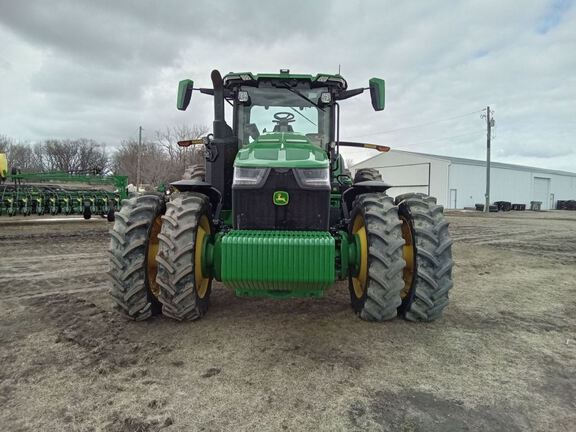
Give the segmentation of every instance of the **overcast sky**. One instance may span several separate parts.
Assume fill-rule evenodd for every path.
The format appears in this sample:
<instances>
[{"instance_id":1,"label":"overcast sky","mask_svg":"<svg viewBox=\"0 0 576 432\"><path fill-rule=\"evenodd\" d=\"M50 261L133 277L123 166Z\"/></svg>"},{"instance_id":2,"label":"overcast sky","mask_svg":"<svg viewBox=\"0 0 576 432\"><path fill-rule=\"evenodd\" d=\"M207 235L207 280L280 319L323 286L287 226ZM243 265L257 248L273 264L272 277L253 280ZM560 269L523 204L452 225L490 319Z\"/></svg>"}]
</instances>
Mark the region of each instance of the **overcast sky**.
<instances>
[{"instance_id":1,"label":"overcast sky","mask_svg":"<svg viewBox=\"0 0 576 432\"><path fill-rule=\"evenodd\" d=\"M400 149L475 158L485 158L485 125L478 112L489 104L495 112L493 160L576 171L576 2L563 0L399 1L179 1L0 0L0 134L32 142L48 138L94 138L112 147L135 135L140 124L150 137L156 129L183 123L211 124L211 97L194 93L190 109L185 114L175 109L177 81L190 77L199 86L210 86L209 73L214 67L222 71L276 72L282 67L298 73L338 72L338 64L350 87L366 86L369 77L384 77L387 87L386 111L373 113L368 94L342 102L342 138L378 143ZM357 150L347 155L357 160L373 155L368 150Z\"/></svg>"}]
</instances>

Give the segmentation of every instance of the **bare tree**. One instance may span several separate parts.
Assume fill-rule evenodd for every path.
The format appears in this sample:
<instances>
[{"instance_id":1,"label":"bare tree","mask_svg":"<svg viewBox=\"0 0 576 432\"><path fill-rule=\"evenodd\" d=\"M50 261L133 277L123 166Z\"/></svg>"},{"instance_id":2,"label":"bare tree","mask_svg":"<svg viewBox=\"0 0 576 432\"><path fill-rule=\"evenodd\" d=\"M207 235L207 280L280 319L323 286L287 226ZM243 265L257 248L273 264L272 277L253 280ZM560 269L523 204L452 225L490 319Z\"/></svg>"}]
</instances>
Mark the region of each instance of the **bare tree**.
<instances>
[{"instance_id":1,"label":"bare tree","mask_svg":"<svg viewBox=\"0 0 576 432\"><path fill-rule=\"evenodd\" d=\"M31 164L34 168L34 171L41 172L46 171L46 165L44 149L42 143L37 143L33 145L32 154L30 155L31 159Z\"/></svg>"},{"instance_id":2,"label":"bare tree","mask_svg":"<svg viewBox=\"0 0 576 432\"><path fill-rule=\"evenodd\" d=\"M109 161L105 149L105 145L96 142L96 141L83 138L78 140L77 141L77 149L79 156L80 163L79 164L79 170L84 171L88 171L97 174L103 174L107 169L109 165Z\"/></svg>"},{"instance_id":3,"label":"bare tree","mask_svg":"<svg viewBox=\"0 0 576 432\"><path fill-rule=\"evenodd\" d=\"M161 183L175 180L179 178L177 174L171 169L171 161L167 155L157 143L144 141L140 147L141 159L141 179L142 183L156 186ZM129 183L135 184L137 177L138 141L134 139L123 141L120 147L113 156L113 161L112 168L115 174L127 175Z\"/></svg>"},{"instance_id":4,"label":"bare tree","mask_svg":"<svg viewBox=\"0 0 576 432\"><path fill-rule=\"evenodd\" d=\"M177 173L180 179L185 169L189 166L197 164L203 164L205 156L205 149L203 145L197 145L186 147L177 146L177 142L183 140L196 139L206 135L210 130L208 126L204 125L194 125L190 126L182 124L171 127L166 127L164 130L155 132L155 141L163 148L172 164L172 167Z\"/></svg>"},{"instance_id":5,"label":"bare tree","mask_svg":"<svg viewBox=\"0 0 576 432\"><path fill-rule=\"evenodd\" d=\"M84 138L73 140L46 140L41 151L46 169L53 171L78 172L89 172L97 174L103 173L106 169L108 165L108 159L104 150L104 145L92 140Z\"/></svg>"},{"instance_id":6,"label":"bare tree","mask_svg":"<svg viewBox=\"0 0 576 432\"><path fill-rule=\"evenodd\" d=\"M8 153L8 150L11 145L14 144L14 140L11 138L3 134L0 134L0 153Z\"/></svg>"},{"instance_id":7,"label":"bare tree","mask_svg":"<svg viewBox=\"0 0 576 432\"><path fill-rule=\"evenodd\" d=\"M13 167L25 172L42 171L42 162L38 159L33 146L27 143L18 143L12 142L0 152L6 153L9 167Z\"/></svg>"},{"instance_id":8,"label":"bare tree","mask_svg":"<svg viewBox=\"0 0 576 432\"><path fill-rule=\"evenodd\" d=\"M49 171L61 171L70 172L77 171L79 166L79 157L76 146L72 142L53 139L44 141L43 147L47 168Z\"/></svg>"},{"instance_id":9,"label":"bare tree","mask_svg":"<svg viewBox=\"0 0 576 432\"><path fill-rule=\"evenodd\" d=\"M124 141L110 160L105 150L105 145L88 138L70 139L50 139L34 145L26 143L18 143L11 138L0 134L0 151L7 154L9 165L17 167L24 172L37 171L87 172L103 174L112 169L114 173L128 176L130 182L135 183L138 155L138 142L134 139ZM145 141L141 147L141 166L142 182L155 186L161 183L181 179L185 169L190 166L204 163L205 149L202 145L183 147L177 145L177 141L200 138L209 132L209 127L204 125L178 125L155 132L154 141Z\"/></svg>"}]
</instances>

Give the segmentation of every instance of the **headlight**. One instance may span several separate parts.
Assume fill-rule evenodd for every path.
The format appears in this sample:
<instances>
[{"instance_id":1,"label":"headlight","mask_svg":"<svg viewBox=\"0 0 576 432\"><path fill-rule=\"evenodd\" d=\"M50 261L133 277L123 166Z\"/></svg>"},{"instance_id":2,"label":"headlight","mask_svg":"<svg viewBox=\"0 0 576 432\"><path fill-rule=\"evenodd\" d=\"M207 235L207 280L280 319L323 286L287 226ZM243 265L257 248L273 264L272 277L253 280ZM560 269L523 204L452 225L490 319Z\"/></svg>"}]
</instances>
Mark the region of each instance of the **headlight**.
<instances>
[{"instance_id":1,"label":"headlight","mask_svg":"<svg viewBox=\"0 0 576 432\"><path fill-rule=\"evenodd\" d=\"M263 186L268 176L270 168L250 168L234 167L233 185L239 187L250 187L255 188Z\"/></svg>"},{"instance_id":2,"label":"headlight","mask_svg":"<svg viewBox=\"0 0 576 432\"><path fill-rule=\"evenodd\" d=\"M295 178L301 189L330 189L330 177L328 168L323 168L319 169L317 168L315 169L294 169Z\"/></svg>"}]
</instances>

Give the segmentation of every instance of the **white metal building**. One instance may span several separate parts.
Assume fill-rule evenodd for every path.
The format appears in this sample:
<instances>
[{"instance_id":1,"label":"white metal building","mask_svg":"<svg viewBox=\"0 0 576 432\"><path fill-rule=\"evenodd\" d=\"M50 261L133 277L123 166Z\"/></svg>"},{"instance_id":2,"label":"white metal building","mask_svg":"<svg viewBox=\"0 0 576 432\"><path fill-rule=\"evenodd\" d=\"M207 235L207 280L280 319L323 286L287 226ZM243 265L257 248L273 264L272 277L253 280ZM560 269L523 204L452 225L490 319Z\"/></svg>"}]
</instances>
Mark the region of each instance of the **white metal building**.
<instances>
[{"instance_id":1,"label":"white metal building","mask_svg":"<svg viewBox=\"0 0 576 432\"><path fill-rule=\"evenodd\" d=\"M352 173L361 168L377 168L381 173L384 180L394 186L388 193L393 196L408 192L422 192L437 197L439 203L448 208L474 207L476 203L485 203L486 162L484 161L395 150L391 150L363 161L351 167ZM557 200L576 200L576 173L494 162L491 162L491 188L490 201L509 201L513 203L526 204L528 208L531 201L542 201L542 209L554 209Z\"/></svg>"}]
</instances>

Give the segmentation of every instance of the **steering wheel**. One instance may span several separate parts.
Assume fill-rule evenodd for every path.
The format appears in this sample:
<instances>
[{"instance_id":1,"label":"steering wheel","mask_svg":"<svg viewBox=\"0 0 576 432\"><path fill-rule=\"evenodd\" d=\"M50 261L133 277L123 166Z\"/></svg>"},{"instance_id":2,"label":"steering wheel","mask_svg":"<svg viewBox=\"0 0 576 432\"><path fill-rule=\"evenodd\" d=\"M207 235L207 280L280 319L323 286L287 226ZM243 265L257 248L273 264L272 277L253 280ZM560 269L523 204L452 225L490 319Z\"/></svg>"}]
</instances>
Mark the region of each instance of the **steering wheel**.
<instances>
[{"instance_id":1,"label":"steering wheel","mask_svg":"<svg viewBox=\"0 0 576 432\"><path fill-rule=\"evenodd\" d=\"M294 114L290 112L279 112L274 114L274 122L280 124L286 124L292 122L294 122L294 118L295 118Z\"/></svg>"}]
</instances>

